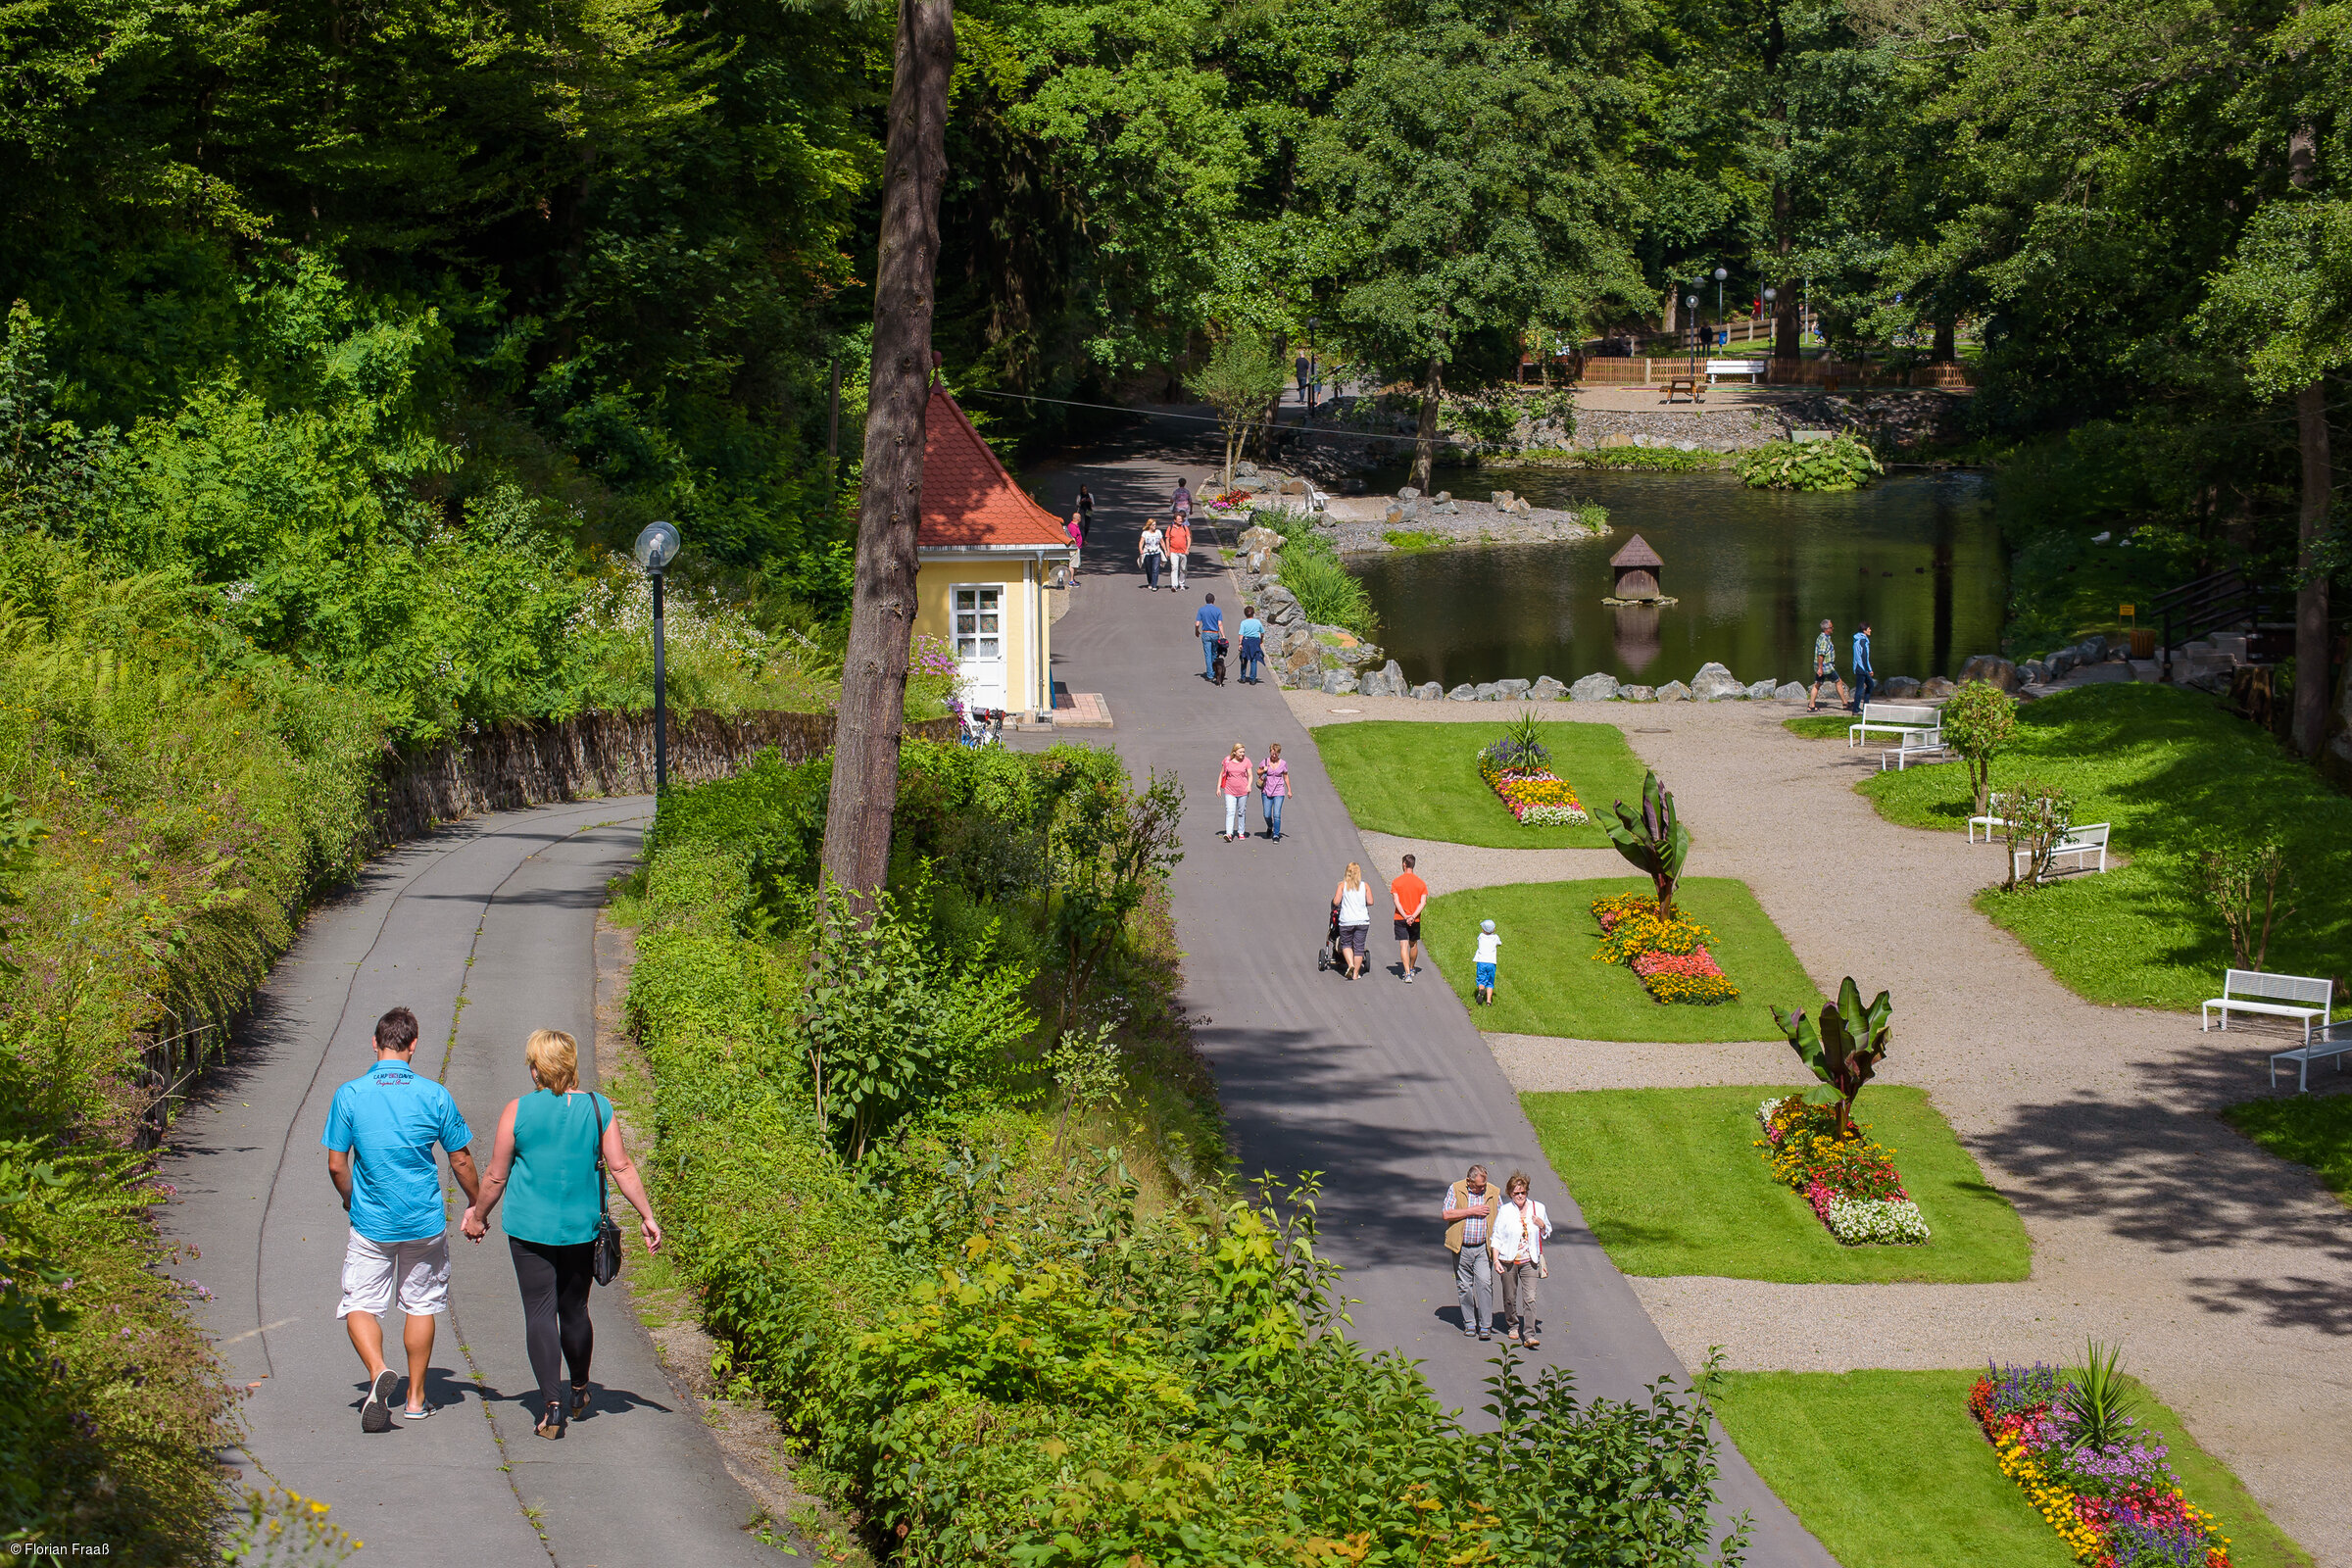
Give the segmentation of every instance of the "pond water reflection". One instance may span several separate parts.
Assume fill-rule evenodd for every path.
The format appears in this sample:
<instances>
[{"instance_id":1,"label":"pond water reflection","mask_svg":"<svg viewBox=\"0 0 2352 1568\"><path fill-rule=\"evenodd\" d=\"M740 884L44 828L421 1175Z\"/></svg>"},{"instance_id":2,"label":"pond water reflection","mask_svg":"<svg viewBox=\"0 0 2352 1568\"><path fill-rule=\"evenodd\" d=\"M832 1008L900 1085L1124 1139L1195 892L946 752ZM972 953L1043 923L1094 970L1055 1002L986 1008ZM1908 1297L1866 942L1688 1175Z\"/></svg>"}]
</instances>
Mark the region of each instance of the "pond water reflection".
<instances>
[{"instance_id":1,"label":"pond water reflection","mask_svg":"<svg viewBox=\"0 0 2352 1568\"><path fill-rule=\"evenodd\" d=\"M1670 474L1491 466L1449 480L1465 496L1508 487L1544 506L1591 498L1608 508L1612 531L1604 539L1563 544L1448 548L1374 557L1353 564L1384 623L1379 639L1412 682L1461 683L1552 675L1566 682L1598 670L1650 685L1690 678L1704 662L1720 662L1744 681L1806 679L1814 631L1825 616L1835 620L1840 668L1848 665L1851 632L1862 615L1874 622L1875 666L1882 676L1950 674L1971 655L1997 651L2006 599L2006 564L1982 476L1967 473L1906 474L1849 494L1816 495L1749 490L1729 473ZM1639 532L1661 556L1660 589L1680 602L1664 607L1613 608L1600 603L1613 587L1608 559Z\"/></svg>"}]
</instances>

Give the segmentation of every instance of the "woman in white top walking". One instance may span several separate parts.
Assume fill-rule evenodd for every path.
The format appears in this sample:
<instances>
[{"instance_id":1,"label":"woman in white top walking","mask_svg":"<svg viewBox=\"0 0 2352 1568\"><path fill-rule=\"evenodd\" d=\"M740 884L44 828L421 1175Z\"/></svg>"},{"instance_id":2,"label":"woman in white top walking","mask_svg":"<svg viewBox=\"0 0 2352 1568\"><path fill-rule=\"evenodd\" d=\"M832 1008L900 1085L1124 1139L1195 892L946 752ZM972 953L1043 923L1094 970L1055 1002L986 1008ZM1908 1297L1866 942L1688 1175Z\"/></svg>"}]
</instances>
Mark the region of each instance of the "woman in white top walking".
<instances>
[{"instance_id":1,"label":"woman in white top walking","mask_svg":"<svg viewBox=\"0 0 2352 1568\"><path fill-rule=\"evenodd\" d=\"M1139 542L1139 564L1144 569L1147 581L1141 585L1155 591L1159 588L1159 577L1164 558L1164 537L1156 519L1148 519Z\"/></svg>"},{"instance_id":2,"label":"woman in white top walking","mask_svg":"<svg viewBox=\"0 0 2352 1568\"><path fill-rule=\"evenodd\" d=\"M1495 1212L1489 1235L1499 1285L1505 1323L1505 1341L1533 1348L1541 1345L1537 1332L1537 1280L1548 1276L1543 1261L1543 1245L1551 1228L1544 1206L1530 1198L1530 1180L1524 1172L1514 1172L1505 1184L1505 1200Z\"/></svg>"},{"instance_id":3,"label":"woman in white top walking","mask_svg":"<svg viewBox=\"0 0 2352 1568\"><path fill-rule=\"evenodd\" d=\"M1359 864L1350 861L1333 899L1339 909L1338 919L1342 951L1347 956L1348 979L1359 978L1367 961L1367 940L1371 918L1368 895Z\"/></svg>"}]
</instances>

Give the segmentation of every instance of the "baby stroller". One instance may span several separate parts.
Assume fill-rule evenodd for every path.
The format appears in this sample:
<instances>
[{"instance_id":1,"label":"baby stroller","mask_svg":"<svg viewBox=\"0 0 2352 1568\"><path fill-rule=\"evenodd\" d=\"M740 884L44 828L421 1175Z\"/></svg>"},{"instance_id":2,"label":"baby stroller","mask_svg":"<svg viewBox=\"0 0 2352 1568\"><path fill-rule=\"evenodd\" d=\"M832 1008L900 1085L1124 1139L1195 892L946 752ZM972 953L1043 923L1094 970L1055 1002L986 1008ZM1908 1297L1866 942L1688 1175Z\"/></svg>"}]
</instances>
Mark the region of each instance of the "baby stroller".
<instances>
[{"instance_id":1,"label":"baby stroller","mask_svg":"<svg viewBox=\"0 0 2352 1568\"><path fill-rule=\"evenodd\" d=\"M962 728L958 739L963 747L976 749L1002 744L1002 728L1006 715L1004 710L995 709L967 708L962 714Z\"/></svg>"},{"instance_id":2,"label":"baby stroller","mask_svg":"<svg viewBox=\"0 0 2352 1568\"><path fill-rule=\"evenodd\" d=\"M1230 644L1226 636L1220 635L1214 639L1212 647L1213 668L1213 684L1220 687L1226 683L1227 661Z\"/></svg>"},{"instance_id":3,"label":"baby stroller","mask_svg":"<svg viewBox=\"0 0 2352 1568\"><path fill-rule=\"evenodd\" d=\"M1346 959L1341 950L1340 906L1335 900L1330 906L1327 934L1317 956L1318 973L1346 967Z\"/></svg>"}]
</instances>

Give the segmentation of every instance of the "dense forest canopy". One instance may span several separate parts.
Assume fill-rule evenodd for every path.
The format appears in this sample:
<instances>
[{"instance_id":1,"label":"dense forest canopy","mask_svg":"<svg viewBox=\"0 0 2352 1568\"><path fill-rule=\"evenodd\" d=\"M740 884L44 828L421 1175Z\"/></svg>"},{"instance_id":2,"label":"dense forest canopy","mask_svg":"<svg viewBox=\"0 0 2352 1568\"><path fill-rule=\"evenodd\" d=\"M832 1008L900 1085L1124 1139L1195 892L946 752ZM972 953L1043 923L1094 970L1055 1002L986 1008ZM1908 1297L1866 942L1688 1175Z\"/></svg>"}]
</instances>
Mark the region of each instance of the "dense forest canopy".
<instances>
[{"instance_id":1,"label":"dense forest canopy","mask_svg":"<svg viewBox=\"0 0 2352 1568\"><path fill-rule=\"evenodd\" d=\"M2292 569L2296 472L2292 398L2352 359L2352 223L2344 200L2347 7L2269 0L973 0L958 12L937 338L958 388L1097 401L1173 393L1219 337L1248 331L1287 354L1317 318L1319 349L1382 379L1457 389L1516 372L1521 347L1667 319L1694 278L1740 312L1776 288L1781 353L1795 353L1800 301L1838 350L1975 357L1978 432L2020 455L2014 506L2173 530L2185 570L2248 555ZM386 660L448 663L433 636L396 651L427 583L585 570L653 515L676 519L699 568L774 629L840 615L856 466L893 14L870 5L576 0L508 4L38 0L2 16L0 287L25 307L12 339L13 497L125 569L177 569L223 589L254 641L392 694L409 729L591 700L554 649L568 610L499 609L507 695L419 697ZM995 438L1071 435L1062 406L978 399ZM842 367L844 462L826 462L833 363Z\"/></svg>"}]
</instances>

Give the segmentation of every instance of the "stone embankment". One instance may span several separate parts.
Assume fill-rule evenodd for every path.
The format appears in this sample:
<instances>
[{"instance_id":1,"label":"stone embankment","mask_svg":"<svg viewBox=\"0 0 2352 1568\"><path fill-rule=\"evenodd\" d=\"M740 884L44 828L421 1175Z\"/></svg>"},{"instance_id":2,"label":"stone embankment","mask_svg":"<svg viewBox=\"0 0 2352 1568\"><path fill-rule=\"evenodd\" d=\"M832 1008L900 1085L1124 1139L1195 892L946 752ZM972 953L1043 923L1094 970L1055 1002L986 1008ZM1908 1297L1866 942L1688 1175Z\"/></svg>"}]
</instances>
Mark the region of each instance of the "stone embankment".
<instances>
[{"instance_id":1,"label":"stone embankment","mask_svg":"<svg viewBox=\"0 0 2352 1568\"><path fill-rule=\"evenodd\" d=\"M1454 544L1504 544L1552 542L1596 537L1609 532L1604 514L1540 507L1508 490L1491 490L1486 501L1456 497L1443 490L1427 495L1408 485L1393 497L1327 499L1317 520L1330 529L1333 545L1345 554L1372 554Z\"/></svg>"}]
</instances>

